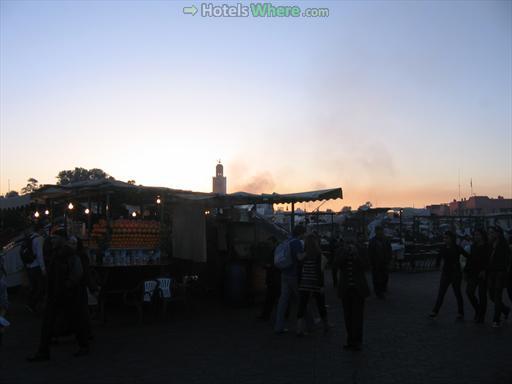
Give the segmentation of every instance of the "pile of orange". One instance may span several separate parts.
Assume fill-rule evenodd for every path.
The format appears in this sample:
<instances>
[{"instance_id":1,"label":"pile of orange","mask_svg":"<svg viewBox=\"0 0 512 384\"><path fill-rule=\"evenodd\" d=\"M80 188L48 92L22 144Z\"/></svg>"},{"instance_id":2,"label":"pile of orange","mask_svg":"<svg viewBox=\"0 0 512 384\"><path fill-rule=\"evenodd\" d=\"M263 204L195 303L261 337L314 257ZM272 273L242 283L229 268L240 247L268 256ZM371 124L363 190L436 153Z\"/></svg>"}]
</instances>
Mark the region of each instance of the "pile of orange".
<instances>
[{"instance_id":1,"label":"pile of orange","mask_svg":"<svg viewBox=\"0 0 512 384\"><path fill-rule=\"evenodd\" d=\"M160 237L160 224L156 221L140 221L121 219L112 221L112 228L110 243L110 248L125 249L153 249L158 248ZM107 235L107 222L103 220L93 226L91 234L91 238L89 246L92 248L97 247L98 241Z\"/></svg>"}]
</instances>

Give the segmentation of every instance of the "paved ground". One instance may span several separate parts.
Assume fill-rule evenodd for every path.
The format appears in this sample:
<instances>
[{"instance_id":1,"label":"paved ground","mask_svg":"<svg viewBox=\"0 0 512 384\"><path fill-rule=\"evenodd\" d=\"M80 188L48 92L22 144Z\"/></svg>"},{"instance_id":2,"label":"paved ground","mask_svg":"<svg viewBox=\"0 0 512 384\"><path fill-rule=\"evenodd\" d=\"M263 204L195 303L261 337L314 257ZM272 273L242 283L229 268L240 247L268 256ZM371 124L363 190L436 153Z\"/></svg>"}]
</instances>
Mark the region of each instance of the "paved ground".
<instances>
[{"instance_id":1,"label":"paved ground","mask_svg":"<svg viewBox=\"0 0 512 384\"><path fill-rule=\"evenodd\" d=\"M478 326L468 319L464 322L455 322L455 303L450 291L438 320L432 321L427 318L433 302L439 276L437 272L414 274L397 273L392 275L390 296L385 302L372 298L367 301L364 348L362 352L347 352L342 350L344 335L341 306L331 289L328 293L329 315L336 327L331 334L325 335L319 331L301 340L292 334L277 336L272 333L270 324L255 321L256 308L231 309L212 305L196 313L190 313L177 309L177 314L166 320L150 320L142 326L134 324L135 316L130 312L118 311L108 324L95 326L96 339L90 356L77 359L71 356L76 346L72 341L54 347L51 362L31 364L25 362L25 357L36 348L39 320L15 309L9 318L14 322L0 350L0 383L63 382L118 382L129 383L152 382L193 383L408 383L473 384L512 383L512 325L511 321L500 329L492 329L489 324ZM468 306L467 317L473 317Z\"/></svg>"}]
</instances>

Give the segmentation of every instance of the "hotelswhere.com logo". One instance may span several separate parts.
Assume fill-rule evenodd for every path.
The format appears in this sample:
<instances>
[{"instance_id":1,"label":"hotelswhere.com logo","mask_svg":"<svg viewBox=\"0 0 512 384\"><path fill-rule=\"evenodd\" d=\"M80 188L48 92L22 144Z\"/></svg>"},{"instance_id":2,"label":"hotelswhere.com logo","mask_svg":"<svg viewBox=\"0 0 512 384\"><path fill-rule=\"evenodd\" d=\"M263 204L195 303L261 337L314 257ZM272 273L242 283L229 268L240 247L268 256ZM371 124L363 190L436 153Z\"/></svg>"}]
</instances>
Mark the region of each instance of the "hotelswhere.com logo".
<instances>
[{"instance_id":1,"label":"hotelswhere.com logo","mask_svg":"<svg viewBox=\"0 0 512 384\"><path fill-rule=\"evenodd\" d=\"M256 3L244 4L240 3L234 4L226 4L202 3L197 6L193 5L183 8L183 13L194 16L197 14L203 17L212 17L216 18L227 17L244 17L267 18L281 18L286 17L297 18L302 17L306 18L325 17L329 16L329 8L307 8L303 9L298 5L289 6L275 5L271 3Z\"/></svg>"}]
</instances>

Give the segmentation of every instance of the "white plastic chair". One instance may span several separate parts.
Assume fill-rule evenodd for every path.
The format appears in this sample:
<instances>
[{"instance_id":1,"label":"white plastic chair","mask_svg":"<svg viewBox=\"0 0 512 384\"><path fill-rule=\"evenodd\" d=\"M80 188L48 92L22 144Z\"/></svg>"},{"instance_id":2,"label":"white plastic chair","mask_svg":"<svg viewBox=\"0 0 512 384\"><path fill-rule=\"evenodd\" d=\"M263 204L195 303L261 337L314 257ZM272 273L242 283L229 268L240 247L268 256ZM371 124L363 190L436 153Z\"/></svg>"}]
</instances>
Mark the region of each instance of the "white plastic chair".
<instances>
[{"instance_id":1,"label":"white plastic chair","mask_svg":"<svg viewBox=\"0 0 512 384\"><path fill-rule=\"evenodd\" d=\"M170 278L159 278L157 279L159 288L161 292L163 300L164 299L170 299L172 296L171 287L172 279Z\"/></svg>"},{"instance_id":2,"label":"white plastic chair","mask_svg":"<svg viewBox=\"0 0 512 384\"><path fill-rule=\"evenodd\" d=\"M151 281L144 281L144 290L143 301L146 302L151 302L153 294L158 283L154 280L149 280Z\"/></svg>"}]
</instances>

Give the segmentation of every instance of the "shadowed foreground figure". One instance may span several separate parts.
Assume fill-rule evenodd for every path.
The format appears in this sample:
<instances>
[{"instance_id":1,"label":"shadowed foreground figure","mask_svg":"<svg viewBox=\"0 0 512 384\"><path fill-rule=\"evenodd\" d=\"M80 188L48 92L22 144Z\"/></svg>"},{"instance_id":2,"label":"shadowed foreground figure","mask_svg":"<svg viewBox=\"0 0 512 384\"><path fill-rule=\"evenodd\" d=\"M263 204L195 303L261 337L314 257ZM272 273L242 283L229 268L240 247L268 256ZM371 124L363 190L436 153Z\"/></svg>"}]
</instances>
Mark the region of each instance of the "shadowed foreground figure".
<instances>
[{"instance_id":1,"label":"shadowed foreground figure","mask_svg":"<svg viewBox=\"0 0 512 384\"><path fill-rule=\"evenodd\" d=\"M87 354L89 350L88 345L87 324L83 323L88 319L83 318L81 311L80 282L83 275L83 271L81 263L75 249L64 238L65 234L59 234L55 239L54 249L55 251L49 271L48 280L48 297L46 306L44 311L40 344L37 353L26 360L32 362L49 360L50 356L50 345L52 337L54 333L55 325L58 317L63 317L70 320L75 331L80 349L74 356L79 356Z\"/></svg>"},{"instance_id":2,"label":"shadowed foreground figure","mask_svg":"<svg viewBox=\"0 0 512 384\"><path fill-rule=\"evenodd\" d=\"M274 266L274 251L278 243L276 237L272 236L267 240L268 244L268 253L266 256L266 262L265 266L266 274L265 280L266 284L266 289L264 303L261 314L257 317L262 320L269 320L279 298L281 289L281 273L279 269Z\"/></svg>"},{"instance_id":3,"label":"shadowed foreground figure","mask_svg":"<svg viewBox=\"0 0 512 384\"><path fill-rule=\"evenodd\" d=\"M360 350L362 345L364 313L364 306L366 298L369 296L370 292L366 278L365 271L368 266L367 260L359 254L356 246L349 244L345 250L338 255L336 264L340 272L340 277L338 287L338 295L342 302L343 308L345 325L347 334L347 341L344 347L345 349Z\"/></svg>"},{"instance_id":4,"label":"shadowed foreground figure","mask_svg":"<svg viewBox=\"0 0 512 384\"><path fill-rule=\"evenodd\" d=\"M501 327L501 315L503 314L505 318L508 318L511 309L503 303L503 292L506 286L508 277L507 275L510 265L510 249L504 238L503 230L499 227L491 227L489 231L490 253L488 272L488 283L490 300L494 302L494 309L493 327Z\"/></svg>"},{"instance_id":5,"label":"shadowed foreground figure","mask_svg":"<svg viewBox=\"0 0 512 384\"><path fill-rule=\"evenodd\" d=\"M390 242L385 238L383 228L381 227L375 227L375 236L369 241L368 250L368 256L370 260L373 284L375 294L378 298L383 299L385 298L385 294L387 290L389 278L389 267L392 256L392 250Z\"/></svg>"},{"instance_id":6,"label":"shadowed foreground figure","mask_svg":"<svg viewBox=\"0 0 512 384\"><path fill-rule=\"evenodd\" d=\"M469 300L475 311L475 321L479 323L484 323L487 305L487 285L486 272L489 260L489 249L487 237L485 231L481 229L476 229L474 235L474 242L471 247L471 251L464 270L467 282L466 293ZM478 297L477 299L476 292L478 289Z\"/></svg>"},{"instance_id":7,"label":"shadowed foreground figure","mask_svg":"<svg viewBox=\"0 0 512 384\"><path fill-rule=\"evenodd\" d=\"M457 301L458 311L457 319L461 321L464 317L463 299L461 294L462 274L460 260L460 255L469 256L461 247L456 244L455 234L450 231L446 231L444 237L444 246L441 250L438 257L438 264L442 259L443 263L438 294L434 308L429 316L432 318L436 318L443 303L444 297L450 285L451 285Z\"/></svg>"}]
</instances>

